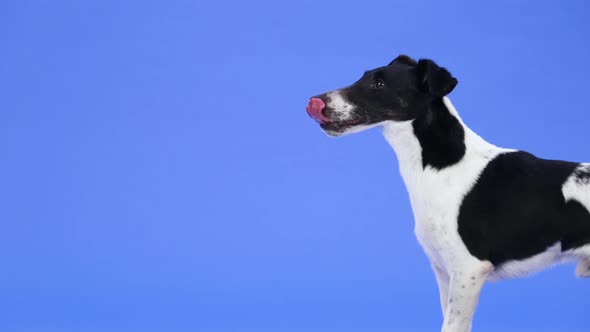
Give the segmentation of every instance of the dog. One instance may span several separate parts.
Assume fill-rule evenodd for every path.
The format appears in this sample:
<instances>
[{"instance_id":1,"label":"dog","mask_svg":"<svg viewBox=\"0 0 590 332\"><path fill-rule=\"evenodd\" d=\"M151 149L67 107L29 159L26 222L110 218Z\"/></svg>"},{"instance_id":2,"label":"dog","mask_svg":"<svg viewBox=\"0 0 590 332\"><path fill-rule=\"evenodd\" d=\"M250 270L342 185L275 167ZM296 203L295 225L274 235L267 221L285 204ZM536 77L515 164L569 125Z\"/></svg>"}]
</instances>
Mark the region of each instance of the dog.
<instances>
[{"instance_id":1,"label":"dog","mask_svg":"<svg viewBox=\"0 0 590 332\"><path fill-rule=\"evenodd\" d=\"M415 221L415 234L430 262L438 284L443 318L442 332L469 332L481 289L486 281L525 276L559 262L570 260L577 261L576 273L578 277L590 277L590 164L540 159L527 152L498 147L484 140L465 125L447 96L459 82L447 70L428 59L416 60L401 54L388 65L367 71L355 84L310 98L306 111L329 136L340 136L380 126L386 139L397 155L401 175L408 191Z\"/></svg>"}]
</instances>

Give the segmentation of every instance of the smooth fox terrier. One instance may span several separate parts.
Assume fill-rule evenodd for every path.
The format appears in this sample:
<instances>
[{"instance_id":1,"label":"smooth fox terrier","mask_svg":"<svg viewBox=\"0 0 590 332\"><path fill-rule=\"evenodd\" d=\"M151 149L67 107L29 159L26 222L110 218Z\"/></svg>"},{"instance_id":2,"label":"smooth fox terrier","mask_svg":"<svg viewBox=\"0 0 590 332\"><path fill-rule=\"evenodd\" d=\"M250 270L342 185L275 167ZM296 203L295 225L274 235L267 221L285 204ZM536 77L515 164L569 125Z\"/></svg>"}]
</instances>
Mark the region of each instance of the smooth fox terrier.
<instances>
[{"instance_id":1,"label":"smooth fox terrier","mask_svg":"<svg viewBox=\"0 0 590 332\"><path fill-rule=\"evenodd\" d=\"M487 142L466 126L447 97L458 82L447 70L426 59L416 60L402 54L386 66L367 71L355 84L310 98L306 111L328 135L339 136L381 125L385 137L397 154L400 172L408 191L415 220L415 234L431 263L439 288L441 305L444 318L442 332L469 332L481 289L485 281L524 276L559 262L571 259L578 261L576 273L580 277L590 277L590 164L540 159L527 152L499 147Z\"/></svg>"}]
</instances>

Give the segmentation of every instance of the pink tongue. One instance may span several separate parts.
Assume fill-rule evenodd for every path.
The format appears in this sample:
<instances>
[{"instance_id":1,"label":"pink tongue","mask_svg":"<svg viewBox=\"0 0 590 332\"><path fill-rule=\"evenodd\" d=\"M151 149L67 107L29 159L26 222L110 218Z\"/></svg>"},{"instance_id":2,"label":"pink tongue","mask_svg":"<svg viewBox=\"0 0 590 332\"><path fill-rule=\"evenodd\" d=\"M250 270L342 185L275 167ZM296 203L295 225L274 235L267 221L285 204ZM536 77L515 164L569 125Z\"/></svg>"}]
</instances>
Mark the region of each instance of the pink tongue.
<instances>
[{"instance_id":1,"label":"pink tongue","mask_svg":"<svg viewBox=\"0 0 590 332\"><path fill-rule=\"evenodd\" d=\"M331 120L324 115L323 116L322 112L326 105L325 104L321 99L317 98L311 98L306 109L308 115L321 124L326 123L330 121Z\"/></svg>"}]
</instances>

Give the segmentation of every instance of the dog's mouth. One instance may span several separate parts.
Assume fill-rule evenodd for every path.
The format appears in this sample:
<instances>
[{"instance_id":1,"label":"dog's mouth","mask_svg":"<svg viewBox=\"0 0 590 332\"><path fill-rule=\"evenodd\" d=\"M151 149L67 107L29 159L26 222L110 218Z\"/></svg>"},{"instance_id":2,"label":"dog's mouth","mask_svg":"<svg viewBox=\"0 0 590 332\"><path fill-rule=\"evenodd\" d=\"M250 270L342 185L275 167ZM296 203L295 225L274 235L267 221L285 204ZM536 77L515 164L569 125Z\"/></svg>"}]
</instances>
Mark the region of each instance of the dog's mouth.
<instances>
[{"instance_id":1,"label":"dog's mouth","mask_svg":"<svg viewBox=\"0 0 590 332\"><path fill-rule=\"evenodd\" d=\"M366 123L366 119L359 117L354 117L350 119L340 120L337 114L334 114L334 110L328 107L322 99L313 96L310 100L306 109L309 116L319 123L322 129L331 135L336 135L343 132L347 129L352 127Z\"/></svg>"},{"instance_id":2,"label":"dog's mouth","mask_svg":"<svg viewBox=\"0 0 590 332\"><path fill-rule=\"evenodd\" d=\"M340 133L344 132L345 130L355 126L361 125L365 123L365 119L359 118L352 119L339 121L337 120L331 120L330 122L320 123L320 127L327 132Z\"/></svg>"}]
</instances>

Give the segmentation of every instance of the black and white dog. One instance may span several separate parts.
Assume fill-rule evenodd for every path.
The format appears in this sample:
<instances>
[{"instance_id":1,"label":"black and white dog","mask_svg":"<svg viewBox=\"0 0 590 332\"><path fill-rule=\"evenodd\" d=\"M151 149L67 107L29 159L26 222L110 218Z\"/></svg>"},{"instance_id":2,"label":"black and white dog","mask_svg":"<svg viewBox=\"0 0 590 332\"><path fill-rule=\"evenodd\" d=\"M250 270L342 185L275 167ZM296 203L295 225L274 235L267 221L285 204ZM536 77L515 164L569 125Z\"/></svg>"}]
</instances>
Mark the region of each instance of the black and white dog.
<instances>
[{"instance_id":1,"label":"black and white dog","mask_svg":"<svg viewBox=\"0 0 590 332\"><path fill-rule=\"evenodd\" d=\"M471 330L471 323L481 289L485 281L526 275L555 263L571 259L578 261L576 273L580 277L590 277L590 164L541 159L522 151L497 147L481 138L464 124L447 96L457 84L457 80L445 69L428 60L416 61L402 54L388 65L367 72L353 85L311 98L306 110L327 134L335 137L381 125L385 137L397 154L401 175L407 187L415 219L415 234L429 259L438 283L444 320L442 332L463 332Z\"/></svg>"}]
</instances>

